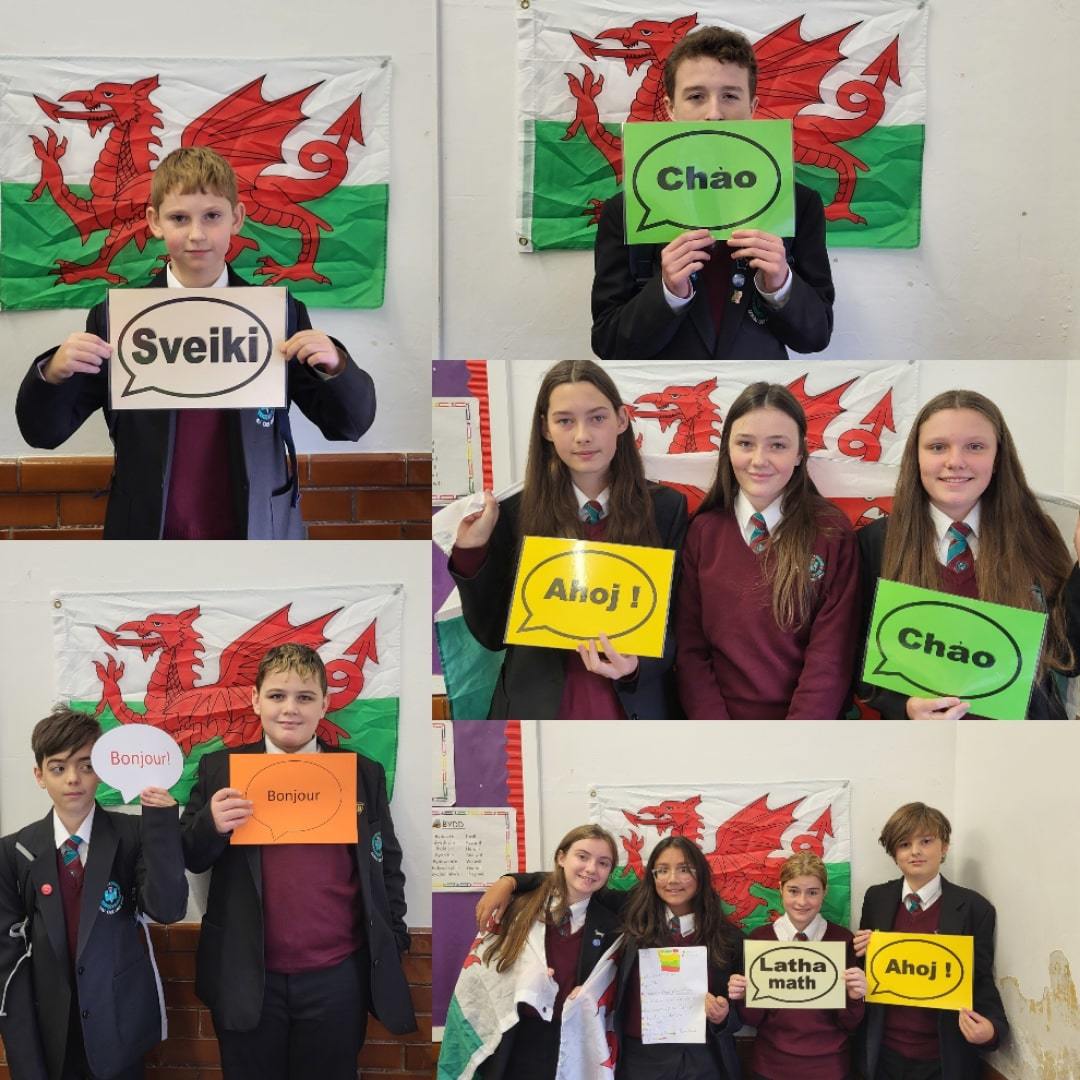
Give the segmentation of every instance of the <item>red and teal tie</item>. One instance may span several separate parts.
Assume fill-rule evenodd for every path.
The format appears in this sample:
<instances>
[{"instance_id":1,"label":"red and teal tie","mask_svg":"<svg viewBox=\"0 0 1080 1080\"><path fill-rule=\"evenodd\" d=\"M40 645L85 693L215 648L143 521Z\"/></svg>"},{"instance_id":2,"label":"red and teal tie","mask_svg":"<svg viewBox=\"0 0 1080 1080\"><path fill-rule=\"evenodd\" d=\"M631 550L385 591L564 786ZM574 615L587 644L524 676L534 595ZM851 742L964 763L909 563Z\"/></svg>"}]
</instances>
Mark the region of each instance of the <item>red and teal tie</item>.
<instances>
[{"instance_id":1,"label":"red and teal tie","mask_svg":"<svg viewBox=\"0 0 1080 1080\"><path fill-rule=\"evenodd\" d=\"M73 835L63 842L60 849L64 866L73 879L77 886L81 886L84 875L84 868L79 855L79 846L82 841L77 835Z\"/></svg>"},{"instance_id":2,"label":"red and teal tie","mask_svg":"<svg viewBox=\"0 0 1080 1080\"><path fill-rule=\"evenodd\" d=\"M751 548L755 553L760 554L766 550L769 533L764 517L759 511L751 516L750 522L753 527L750 538L750 544Z\"/></svg>"},{"instance_id":3,"label":"red and teal tie","mask_svg":"<svg viewBox=\"0 0 1080 1080\"><path fill-rule=\"evenodd\" d=\"M965 573L969 568L974 558L969 545L968 538L973 530L963 521L952 523L947 531L949 542L947 557L947 568L954 573Z\"/></svg>"},{"instance_id":4,"label":"red and teal tie","mask_svg":"<svg viewBox=\"0 0 1080 1080\"><path fill-rule=\"evenodd\" d=\"M588 500L582 508L585 522L592 525L596 524L603 518L603 509L600 503L595 500Z\"/></svg>"}]
</instances>

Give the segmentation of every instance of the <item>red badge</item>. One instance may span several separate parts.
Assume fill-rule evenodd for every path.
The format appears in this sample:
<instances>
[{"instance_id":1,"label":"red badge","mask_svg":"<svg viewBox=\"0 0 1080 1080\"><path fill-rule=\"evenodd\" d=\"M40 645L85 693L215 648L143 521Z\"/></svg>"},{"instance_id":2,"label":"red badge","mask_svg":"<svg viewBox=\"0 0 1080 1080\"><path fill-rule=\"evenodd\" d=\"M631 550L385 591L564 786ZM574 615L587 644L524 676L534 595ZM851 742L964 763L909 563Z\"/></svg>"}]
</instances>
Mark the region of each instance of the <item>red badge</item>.
<instances>
[{"instance_id":1,"label":"red badge","mask_svg":"<svg viewBox=\"0 0 1080 1080\"><path fill-rule=\"evenodd\" d=\"M52 895L53 889L51 884L46 883L41 886L41 893L46 896Z\"/></svg>"}]
</instances>

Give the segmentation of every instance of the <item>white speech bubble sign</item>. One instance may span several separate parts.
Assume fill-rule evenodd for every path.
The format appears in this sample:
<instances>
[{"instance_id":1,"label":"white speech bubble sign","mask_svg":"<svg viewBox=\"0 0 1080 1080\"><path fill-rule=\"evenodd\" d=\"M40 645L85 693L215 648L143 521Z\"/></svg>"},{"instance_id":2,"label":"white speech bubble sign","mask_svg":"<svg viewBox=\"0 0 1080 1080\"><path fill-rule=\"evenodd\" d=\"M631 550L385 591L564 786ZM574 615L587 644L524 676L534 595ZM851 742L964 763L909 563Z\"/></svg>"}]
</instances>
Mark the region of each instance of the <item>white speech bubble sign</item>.
<instances>
[{"instance_id":1,"label":"white speech bubble sign","mask_svg":"<svg viewBox=\"0 0 1080 1080\"><path fill-rule=\"evenodd\" d=\"M145 724L122 724L102 735L96 742L92 752L92 765L99 778L119 790L125 803L129 802L145 788L150 786L168 789L180 778L183 768L183 753L178 744L162 729Z\"/></svg>"}]
</instances>

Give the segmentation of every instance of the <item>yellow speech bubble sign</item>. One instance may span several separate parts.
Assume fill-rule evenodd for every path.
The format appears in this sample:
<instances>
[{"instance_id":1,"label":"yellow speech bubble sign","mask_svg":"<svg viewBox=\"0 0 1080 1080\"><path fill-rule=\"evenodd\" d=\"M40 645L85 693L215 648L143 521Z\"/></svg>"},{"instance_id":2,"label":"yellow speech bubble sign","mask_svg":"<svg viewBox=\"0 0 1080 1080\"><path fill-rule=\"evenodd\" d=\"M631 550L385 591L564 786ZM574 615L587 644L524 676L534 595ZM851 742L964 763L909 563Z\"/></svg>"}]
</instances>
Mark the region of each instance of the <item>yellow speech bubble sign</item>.
<instances>
[{"instance_id":1,"label":"yellow speech bubble sign","mask_svg":"<svg viewBox=\"0 0 1080 1080\"><path fill-rule=\"evenodd\" d=\"M662 657L670 598L675 553L668 549L529 536L523 539L505 638L506 643L569 649L604 633L621 653L640 656Z\"/></svg>"},{"instance_id":2,"label":"yellow speech bubble sign","mask_svg":"<svg viewBox=\"0 0 1080 1080\"><path fill-rule=\"evenodd\" d=\"M842 977L846 962L846 943L842 941L793 942L747 939L744 943L745 968L748 982L746 1003L748 1007L797 1009L820 1008L841 1009L846 1006L846 986Z\"/></svg>"},{"instance_id":3,"label":"yellow speech bubble sign","mask_svg":"<svg viewBox=\"0 0 1080 1080\"><path fill-rule=\"evenodd\" d=\"M867 1002L942 1009L971 1009L973 1004L973 972L974 938L966 935L915 935L875 931L871 936L866 956L868 987Z\"/></svg>"},{"instance_id":4,"label":"yellow speech bubble sign","mask_svg":"<svg viewBox=\"0 0 1080 1080\"><path fill-rule=\"evenodd\" d=\"M356 843L358 836L356 802L356 763L352 754L239 754L230 756L230 786L240 790L253 804L253 817L231 834L232 844Z\"/></svg>"}]
</instances>

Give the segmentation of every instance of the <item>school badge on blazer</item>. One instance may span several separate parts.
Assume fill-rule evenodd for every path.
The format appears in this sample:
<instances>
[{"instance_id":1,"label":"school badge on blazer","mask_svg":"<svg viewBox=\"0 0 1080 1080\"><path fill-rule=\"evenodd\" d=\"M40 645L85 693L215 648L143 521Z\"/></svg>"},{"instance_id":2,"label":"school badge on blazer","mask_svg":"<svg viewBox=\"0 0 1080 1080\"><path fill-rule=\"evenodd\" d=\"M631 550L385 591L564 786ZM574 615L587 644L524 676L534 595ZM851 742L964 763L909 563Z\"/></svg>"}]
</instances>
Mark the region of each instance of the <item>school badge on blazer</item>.
<instances>
[{"instance_id":1,"label":"school badge on blazer","mask_svg":"<svg viewBox=\"0 0 1080 1080\"><path fill-rule=\"evenodd\" d=\"M813 554L810 560L809 569L809 576L811 581L816 582L822 580L825 574L826 565L824 560L819 554Z\"/></svg>"},{"instance_id":2,"label":"school badge on blazer","mask_svg":"<svg viewBox=\"0 0 1080 1080\"><path fill-rule=\"evenodd\" d=\"M113 881L109 881L105 889L98 909L103 913L109 915L113 915L120 911L123 905L123 895L117 882Z\"/></svg>"},{"instance_id":3,"label":"school badge on blazer","mask_svg":"<svg viewBox=\"0 0 1080 1080\"><path fill-rule=\"evenodd\" d=\"M381 831L377 831L372 835L371 846L371 854L374 859L381 863L383 860L383 844Z\"/></svg>"}]
</instances>

